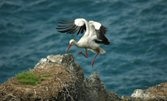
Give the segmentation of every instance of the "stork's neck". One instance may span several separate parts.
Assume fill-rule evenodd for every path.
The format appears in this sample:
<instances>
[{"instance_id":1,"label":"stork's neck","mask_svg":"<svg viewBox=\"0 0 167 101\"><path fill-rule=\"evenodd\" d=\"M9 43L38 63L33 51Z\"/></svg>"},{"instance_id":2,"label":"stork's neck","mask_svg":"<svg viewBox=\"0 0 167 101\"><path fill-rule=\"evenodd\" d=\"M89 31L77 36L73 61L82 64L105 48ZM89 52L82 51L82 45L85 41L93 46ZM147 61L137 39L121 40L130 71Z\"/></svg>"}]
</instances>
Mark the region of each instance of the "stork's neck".
<instances>
[{"instance_id":1,"label":"stork's neck","mask_svg":"<svg viewBox=\"0 0 167 101\"><path fill-rule=\"evenodd\" d=\"M84 21L86 28L86 32L84 33L89 33L90 28L89 27L88 20L87 22L84 18L83 21Z\"/></svg>"},{"instance_id":2,"label":"stork's neck","mask_svg":"<svg viewBox=\"0 0 167 101\"><path fill-rule=\"evenodd\" d=\"M78 46L78 45L77 41L73 41L73 44L77 46Z\"/></svg>"},{"instance_id":3,"label":"stork's neck","mask_svg":"<svg viewBox=\"0 0 167 101\"><path fill-rule=\"evenodd\" d=\"M72 42L71 43L76 46L79 47L79 46L78 42L73 39L72 38Z\"/></svg>"}]
</instances>

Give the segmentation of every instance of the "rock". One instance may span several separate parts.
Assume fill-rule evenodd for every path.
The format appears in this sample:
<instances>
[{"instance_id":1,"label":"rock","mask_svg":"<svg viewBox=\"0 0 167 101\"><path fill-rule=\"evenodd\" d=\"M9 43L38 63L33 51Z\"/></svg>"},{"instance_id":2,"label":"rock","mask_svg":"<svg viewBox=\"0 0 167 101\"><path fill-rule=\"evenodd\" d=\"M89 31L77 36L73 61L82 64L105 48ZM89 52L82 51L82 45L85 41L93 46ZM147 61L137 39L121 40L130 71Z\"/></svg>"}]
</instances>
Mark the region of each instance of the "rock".
<instances>
[{"instance_id":1,"label":"rock","mask_svg":"<svg viewBox=\"0 0 167 101\"><path fill-rule=\"evenodd\" d=\"M159 100L157 101L166 101L167 99L167 83L163 83L156 85L157 86L149 87L149 88L144 90L140 89L136 89L131 95L131 97L143 99L144 100L155 101Z\"/></svg>"},{"instance_id":2,"label":"rock","mask_svg":"<svg viewBox=\"0 0 167 101\"><path fill-rule=\"evenodd\" d=\"M145 99L152 98L151 94L149 92L145 92L145 91L141 89L137 89L132 93L131 97L141 98Z\"/></svg>"},{"instance_id":3,"label":"rock","mask_svg":"<svg viewBox=\"0 0 167 101\"><path fill-rule=\"evenodd\" d=\"M0 101L10 101L8 100L17 101L22 101L20 100L29 101L41 100L46 101L46 100L57 101L120 101L121 99L115 94L111 92L107 92L103 84L97 74L93 74L88 78L84 78L84 74L82 69L79 65L75 63L74 58L71 54L66 54L64 55L50 55L46 57L48 58L43 58L35 65L34 69L30 70L32 72L40 77L42 77L42 79L40 79L40 83L36 85L26 85L19 82L16 77L14 77L10 79L6 82L0 85Z\"/></svg>"},{"instance_id":4,"label":"rock","mask_svg":"<svg viewBox=\"0 0 167 101\"><path fill-rule=\"evenodd\" d=\"M34 69L28 71L36 75L36 76L40 78L38 83L35 85L24 84L20 82L17 78L18 77L13 77L4 83L0 85L0 101L167 101L167 83L162 83L156 86L148 88L149 89L144 90L140 89L136 89L132 95L130 96L123 96L121 97L111 91L110 92L106 91L106 90L98 75L99 74L93 73L87 78L84 77L84 74L82 69L76 62L75 64L74 57L70 54L66 54L62 55L50 55L45 58L43 58L35 65Z\"/></svg>"},{"instance_id":5,"label":"rock","mask_svg":"<svg viewBox=\"0 0 167 101\"><path fill-rule=\"evenodd\" d=\"M94 74L90 75L90 77L84 80L84 84L85 84L83 91L84 90L85 94L84 96L86 97L83 97L87 99L83 100L84 101L120 101L121 99L115 94L111 92L112 93L107 92L102 83L100 79L96 73L92 73Z\"/></svg>"}]
</instances>

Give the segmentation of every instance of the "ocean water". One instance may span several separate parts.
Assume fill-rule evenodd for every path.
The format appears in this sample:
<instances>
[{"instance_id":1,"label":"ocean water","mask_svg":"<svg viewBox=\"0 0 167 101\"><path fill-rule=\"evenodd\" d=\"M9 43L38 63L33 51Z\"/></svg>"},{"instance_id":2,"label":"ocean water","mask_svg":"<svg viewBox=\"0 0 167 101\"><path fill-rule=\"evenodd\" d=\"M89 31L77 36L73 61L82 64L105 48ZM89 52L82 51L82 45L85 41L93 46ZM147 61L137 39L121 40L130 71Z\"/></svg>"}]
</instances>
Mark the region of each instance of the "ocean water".
<instances>
[{"instance_id":1,"label":"ocean water","mask_svg":"<svg viewBox=\"0 0 167 101\"><path fill-rule=\"evenodd\" d=\"M104 83L108 91L113 91L121 95L130 95L134 89L139 88L144 89L159 83L167 81L167 0L1 0L0 3L0 83L2 83L19 72L33 68L36 63L42 58L52 54L64 54L70 39L75 37L79 38L81 36L63 34L56 31L56 27L57 21L61 19L74 19L80 17L90 20L100 21L108 30L106 35L112 44L107 46L101 45L106 51L106 54L98 56L93 69L91 66L91 61L96 54L89 52L89 58L87 59L77 54L81 50L74 47L70 51L74 56L77 63L81 64L87 77L93 72L97 72Z\"/></svg>"}]
</instances>

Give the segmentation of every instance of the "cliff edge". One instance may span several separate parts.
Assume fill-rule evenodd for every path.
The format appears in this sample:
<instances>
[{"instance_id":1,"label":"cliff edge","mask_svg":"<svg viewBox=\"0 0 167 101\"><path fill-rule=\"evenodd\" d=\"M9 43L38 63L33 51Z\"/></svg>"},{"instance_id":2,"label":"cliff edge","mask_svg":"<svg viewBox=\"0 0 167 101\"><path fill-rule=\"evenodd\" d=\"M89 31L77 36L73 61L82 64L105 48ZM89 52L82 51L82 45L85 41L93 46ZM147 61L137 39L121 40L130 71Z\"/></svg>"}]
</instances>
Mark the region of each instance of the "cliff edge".
<instances>
[{"instance_id":1,"label":"cliff edge","mask_svg":"<svg viewBox=\"0 0 167 101\"><path fill-rule=\"evenodd\" d=\"M97 74L94 73L87 78L84 77L84 74L82 69L76 62L75 64L74 57L70 54L65 54L63 55L50 55L45 58L43 58L37 63L33 69L18 74L14 77L10 78L9 80L4 83L0 85L0 101L160 101L158 100L164 101L166 100L167 92L167 85L166 87L164 83L163 86L158 86L150 88L147 90L135 90L131 97L127 97L123 96L121 97L116 94L112 92L107 92L103 84ZM158 91L162 91L158 93L157 94Z\"/></svg>"},{"instance_id":2,"label":"cliff edge","mask_svg":"<svg viewBox=\"0 0 167 101\"><path fill-rule=\"evenodd\" d=\"M111 101L112 99L116 99L115 101L120 98L115 94L113 93L108 93L105 89L99 78L96 74L92 74L89 78L84 78L84 74L82 69L79 65L75 63L73 56L69 54L64 54L66 55L50 55L46 57L48 58L43 58L38 62L34 68L25 73L27 77L24 76L21 78L20 76L17 76L10 79L6 82L0 85L0 101L10 101L8 100L17 101L42 101L40 100L45 101L47 100L52 101ZM39 82L31 83L33 82L27 79L34 79ZM36 79L32 77L32 74L35 74L36 78ZM31 76L27 75L30 71ZM26 80L22 80L26 77Z\"/></svg>"}]
</instances>

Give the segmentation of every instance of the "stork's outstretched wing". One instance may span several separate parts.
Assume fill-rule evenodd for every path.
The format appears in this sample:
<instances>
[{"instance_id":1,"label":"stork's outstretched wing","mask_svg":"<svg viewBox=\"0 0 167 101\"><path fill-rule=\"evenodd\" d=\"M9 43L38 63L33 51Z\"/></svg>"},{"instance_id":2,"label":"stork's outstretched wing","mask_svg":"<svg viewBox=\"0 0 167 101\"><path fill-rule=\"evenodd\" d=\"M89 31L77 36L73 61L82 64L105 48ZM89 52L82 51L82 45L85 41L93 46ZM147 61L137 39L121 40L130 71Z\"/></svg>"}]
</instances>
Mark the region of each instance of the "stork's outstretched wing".
<instances>
[{"instance_id":1,"label":"stork's outstretched wing","mask_svg":"<svg viewBox=\"0 0 167 101\"><path fill-rule=\"evenodd\" d=\"M106 27L104 27L101 23L93 21L88 21L93 24L96 32L97 38L95 41L95 42L107 45L111 44L110 43L106 37L105 35L107 30Z\"/></svg>"},{"instance_id":2,"label":"stork's outstretched wing","mask_svg":"<svg viewBox=\"0 0 167 101\"><path fill-rule=\"evenodd\" d=\"M64 33L71 34L77 33L77 35L80 33L84 33L84 32L86 29L85 23L81 20L83 19L76 19L73 21L63 20L59 21L56 29L60 32Z\"/></svg>"},{"instance_id":3,"label":"stork's outstretched wing","mask_svg":"<svg viewBox=\"0 0 167 101\"><path fill-rule=\"evenodd\" d=\"M104 34L106 33L106 28L103 26L101 26L99 30L96 30L97 34L96 32L98 40L96 40L97 43L101 43L106 45L110 44L110 43Z\"/></svg>"}]
</instances>

